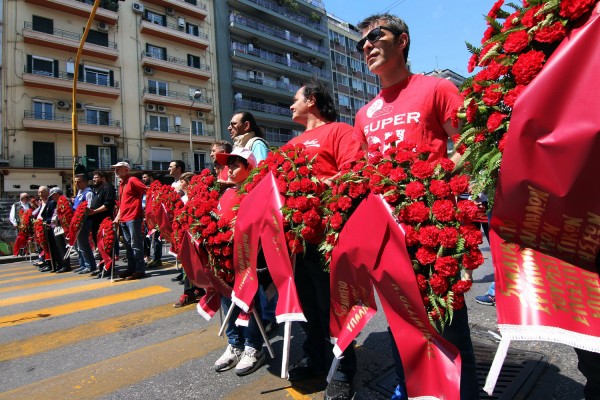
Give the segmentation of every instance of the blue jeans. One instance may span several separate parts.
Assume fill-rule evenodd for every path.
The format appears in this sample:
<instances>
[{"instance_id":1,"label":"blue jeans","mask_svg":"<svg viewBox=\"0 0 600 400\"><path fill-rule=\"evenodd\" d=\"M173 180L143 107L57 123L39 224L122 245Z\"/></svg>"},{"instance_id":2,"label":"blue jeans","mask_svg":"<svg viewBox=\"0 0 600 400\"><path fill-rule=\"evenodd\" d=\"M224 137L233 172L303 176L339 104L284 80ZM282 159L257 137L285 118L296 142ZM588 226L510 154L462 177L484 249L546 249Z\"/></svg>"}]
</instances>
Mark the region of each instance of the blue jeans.
<instances>
[{"instance_id":1,"label":"blue jeans","mask_svg":"<svg viewBox=\"0 0 600 400\"><path fill-rule=\"evenodd\" d=\"M83 267L92 271L96 270L96 263L89 239L92 225L90 218L86 218L83 223L79 233L77 237L77 241L79 261L79 265Z\"/></svg>"},{"instance_id":2,"label":"blue jeans","mask_svg":"<svg viewBox=\"0 0 600 400\"><path fill-rule=\"evenodd\" d=\"M445 328L442 337L457 347L460 353L462 365L461 371L460 396L461 400L479 400L479 390L476 369L476 364L473 347L470 335L470 329L468 323L468 317L466 306L461 309L454 312L452 323ZM395 364L395 368L403 394L407 393L406 388L404 372L399 352L390 330L388 329L391 339L392 354Z\"/></svg>"},{"instance_id":3,"label":"blue jeans","mask_svg":"<svg viewBox=\"0 0 600 400\"><path fill-rule=\"evenodd\" d=\"M248 327L238 326L234 323L241 311L240 307L235 307L227 326L226 331L228 342L233 347L243 350L245 346L248 346L258 350L262 350L263 339L257 324L255 318L251 316ZM223 311L226 315L232 305L231 299L222 297L221 304L223 308ZM259 303L255 298L256 309L260 318L260 308Z\"/></svg>"},{"instance_id":4,"label":"blue jeans","mask_svg":"<svg viewBox=\"0 0 600 400\"><path fill-rule=\"evenodd\" d=\"M140 218L129 221L120 224L125 242L127 258L128 262L127 267L127 272L131 273L135 272L145 274L145 268L143 247L142 224L142 218Z\"/></svg>"},{"instance_id":5,"label":"blue jeans","mask_svg":"<svg viewBox=\"0 0 600 400\"><path fill-rule=\"evenodd\" d=\"M495 296L495 282L492 282L489 287L487 294L489 294L491 296Z\"/></svg>"}]
</instances>

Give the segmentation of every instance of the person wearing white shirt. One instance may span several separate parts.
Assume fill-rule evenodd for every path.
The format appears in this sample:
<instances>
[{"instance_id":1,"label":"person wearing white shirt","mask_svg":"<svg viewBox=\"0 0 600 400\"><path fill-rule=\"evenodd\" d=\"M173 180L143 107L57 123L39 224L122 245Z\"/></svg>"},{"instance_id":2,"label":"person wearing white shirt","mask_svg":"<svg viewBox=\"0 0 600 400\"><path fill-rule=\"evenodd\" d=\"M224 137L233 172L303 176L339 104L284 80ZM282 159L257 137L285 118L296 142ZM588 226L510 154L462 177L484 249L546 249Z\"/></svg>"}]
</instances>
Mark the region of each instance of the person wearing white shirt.
<instances>
[{"instance_id":1,"label":"person wearing white shirt","mask_svg":"<svg viewBox=\"0 0 600 400\"><path fill-rule=\"evenodd\" d=\"M28 210L30 207L29 200L31 196L28 193L24 192L20 194L20 201L13 204L10 211L9 218L10 221L15 228L18 228L20 221L20 216L19 214L21 210Z\"/></svg>"}]
</instances>

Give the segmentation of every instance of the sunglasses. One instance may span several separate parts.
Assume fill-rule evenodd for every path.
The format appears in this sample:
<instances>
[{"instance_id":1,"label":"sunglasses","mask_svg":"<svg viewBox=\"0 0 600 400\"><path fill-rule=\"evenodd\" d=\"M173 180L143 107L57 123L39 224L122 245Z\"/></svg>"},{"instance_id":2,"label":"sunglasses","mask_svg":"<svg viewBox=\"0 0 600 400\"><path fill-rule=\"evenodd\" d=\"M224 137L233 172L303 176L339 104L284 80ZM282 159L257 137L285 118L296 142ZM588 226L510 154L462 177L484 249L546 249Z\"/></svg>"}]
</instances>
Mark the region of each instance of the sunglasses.
<instances>
[{"instance_id":1,"label":"sunglasses","mask_svg":"<svg viewBox=\"0 0 600 400\"><path fill-rule=\"evenodd\" d=\"M357 51L362 54L364 53L364 46L367 40L372 44L373 44L380 40L383 35L382 30L386 30L392 33L396 36L398 36L403 32L397 29L383 26L378 26L372 30L364 37L357 43L356 48Z\"/></svg>"}]
</instances>

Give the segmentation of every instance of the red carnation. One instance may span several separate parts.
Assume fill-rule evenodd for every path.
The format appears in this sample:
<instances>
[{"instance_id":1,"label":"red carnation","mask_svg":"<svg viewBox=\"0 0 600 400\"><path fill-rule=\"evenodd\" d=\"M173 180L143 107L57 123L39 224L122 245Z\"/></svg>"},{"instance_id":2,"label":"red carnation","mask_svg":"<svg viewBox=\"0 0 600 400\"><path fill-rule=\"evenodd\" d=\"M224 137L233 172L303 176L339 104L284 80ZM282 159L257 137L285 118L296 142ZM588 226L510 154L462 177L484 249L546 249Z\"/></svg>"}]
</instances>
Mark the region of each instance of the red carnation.
<instances>
[{"instance_id":1,"label":"red carnation","mask_svg":"<svg viewBox=\"0 0 600 400\"><path fill-rule=\"evenodd\" d=\"M544 19L544 15L542 14L536 16L539 10L543 9L543 5L539 5L533 7L525 12L521 20L524 27L528 28L532 28Z\"/></svg>"},{"instance_id":2,"label":"red carnation","mask_svg":"<svg viewBox=\"0 0 600 400\"><path fill-rule=\"evenodd\" d=\"M474 202L469 200L460 201L457 206L458 209L457 214L457 219L461 222L466 223L470 222L474 220L478 217L480 213L479 208Z\"/></svg>"},{"instance_id":3,"label":"red carnation","mask_svg":"<svg viewBox=\"0 0 600 400\"><path fill-rule=\"evenodd\" d=\"M427 289L427 280L425 276L421 274L417 274L417 283L421 294L425 294Z\"/></svg>"},{"instance_id":4,"label":"red carnation","mask_svg":"<svg viewBox=\"0 0 600 400\"><path fill-rule=\"evenodd\" d=\"M596 0L562 0L560 3L560 8L559 15L566 18L573 20L577 19L590 9L593 4L595 4Z\"/></svg>"},{"instance_id":5,"label":"red carnation","mask_svg":"<svg viewBox=\"0 0 600 400\"><path fill-rule=\"evenodd\" d=\"M503 96L500 84L493 84L486 88L483 93L483 102L489 106L493 106L499 103Z\"/></svg>"},{"instance_id":6,"label":"red carnation","mask_svg":"<svg viewBox=\"0 0 600 400\"><path fill-rule=\"evenodd\" d=\"M454 258L450 256L443 256L445 257L440 257L436 260L434 265L434 269L440 276L447 277L454 277L458 272L458 261Z\"/></svg>"},{"instance_id":7,"label":"red carnation","mask_svg":"<svg viewBox=\"0 0 600 400\"><path fill-rule=\"evenodd\" d=\"M503 100L505 104L509 107L513 107L518 97L522 92L525 88L527 86L521 85L517 85L515 88L506 93Z\"/></svg>"},{"instance_id":8,"label":"red carnation","mask_svg":"<svg viewBox=\"0 0 600 400\"><path fill-rule=\"evenodd\" d=\"M340 229L343 223L343 219L342 215L338 212L336 212L330 219L329 221L330 225L333 229L338 230Z\"/></svg>"},{"instance_id":9,"label":"red carnation","mask_svg":"<svg viewBox=\"0 0 600 400\"><path fill-rule=\"evenodd\" d=\"M404 219L409 222L419 223L423 222L429 218L430 209L422 202L418 202L411 204L404 209Z\"/></svg>"},{"instance_id":10,"label":"red carnation","mask_svg":"<svg viewBox=\"0 0 600 400\"><path fill-rule=\"evenodd\" d=\"M468 123L471 123L475 121L477 115L478 109L476 102L471 100L467 106L466 109L466 118Z\"/></svg>"},{"instance_id":11,"label":"red carnation","mask_svg":"<svg viewBox=\"0 0 600 400\"><path fill-rule=\"evenodd\" d=\"M299 196L295 198L295 206L299 211L304 212L308 210L310 206L310 204L308 200L305 196Z\"/></svg>"},{"instance_id":12,"label":"red carnation","mask_svg":"<svg viewBox=\"0 0 600 400\"><path fill-rule=\"evenodd\" d=\"M443 158L438 160L438 164L442 167L443 170L447 172L451 172L453 171L455 167L455 163L451 160L447 158ZM457 138L457 134L453 139L454 143L458 143L459 138Z\"/></svg>"},{"instance_id":13,"label":"red carnation","mask_svg":"<svg viewBox=\"0 0 600 400\"><path fill-rule=\"evenodd\" d=\"M504 65L500 62L504 56L497 56L496 59L490 61L486 68L485 72L485 76L486 80L497 80L502 76L508 73L509 67Z\"/></svg>"},{"instance_id":14,"label":"red carnation","mask_svg":"<svg viewBox=\"0 0 600 400\"><path fill-rule=\"evenodd\" d=\"M425 188L423 184L418 181L414 181L407 184L405 190L405 195L410 198L412 199L416 199L424 195L425 193Z\"/></svg>"},{"instance_id":15,"label":"red carnation","mask_svg":"<svg viewBox=\"0 0 600 400\"><path fill-rule=\"evenodd\" d=\"M544 43L552 43L563 39L566 35L566 29L561 22L556 22L549 26L544 27L538 30L534 34L534 39L539 42Z\"/></svg>"},{"instance_id":16,"label":"red carnation","mask_svg":"<svg viewBox=\"0 0 600 400\"><path fill-rule=\"evenodd\" d=\"M497 32L496 28L493 26L488 26L488 27L485 31L481 40L481 44L483 44L485 43L493 37ZM471 72L473 71L468 71Z\"/></svg>"},{"instance_id":17,"label":"red carnation","mask_svg":"<svg viewBox=\"0 0 600 400\"><path fill-rule=\"evenodd\" d=\"M295 211L292 215L292 221L297 224L301 223L303 219L303 213L299 211Z\"/></svg>"},{"instance_id":18,"label":"red carnation","mask_svg":"<svg viewBox=\"0 0 600 400\"><path fill-rule=\"evenodd\" d=\"M497 111L494 111L488 118L487 123L486 125L489 132L493 132L494 131L500 127L503 121L503 120L508 116L504 114Z\"/></svg>"},{"instance_id":19,"label":"red carnation","mask_svg":"<svg viewBox=\"0 0 600 400\"><path fill-rule=\"evenodd\" d=\"M436 226L431 225L425 226L420 228L418 232L418 239L421 244L425 246L431 247L435 247L439 243L438 238L439 234L439 230Z\"/></svg>"},{"instance_id":20,"label":"red carnation","mask_svg":"<svg viewBox=\"0 0 600 400\"><path fill-rule=\"evenodd\" d=\"M339 208L343 211L345 211L351 208L352 204L352 200L350 197L346 196L343 196L339 198L337 202Z\"/></svg>"},{"instance_id":21,"label":"red carnation","mask_svg":"<svg viewBox=\"0 0 600 400\"><path fill-rule=\"evenodd\" d=\"M499 12L504 2L504 0L497 0L492 7L488 13L488 17L492 19L496 19Z\"/></svg>"},{"instance_id":22,"label":"red carnation","mask_svg":"<svg viewBox=\"0 0 600 400\"><path fill-rule=\"evenodd\" d=\"M306 226L312 228L316 228L320 226L321 224L321 218L319 214L313 209L310 210L303 214L303 220Z\"/></svg>"},{"instance_id":23,"label":"red carnation","mask_svg":"<svg viewBox=\"0 0 600 400\"><path fill-rule=\"evenodd\" d=\"M471 58L470 58L468 63L467 70L470 73L472 73L474 69L477 65L478 58L478 54L472 54Z\"/></svg>"},{"instance_id":24,"label":"red carnation","mask_svg":"<svg viewBox=\"0 0 600 400\"><path fill-rule=\"evenodd\" d=\"M415 161L411 169L411 172L414 177L421 179L425 179L429 178L433 175L434 171L433 167L429 162L425 161Z\"/></svg>"},{"instance_id":25,"label":"red carnation","mask_svg":"<svg viewBox=\"0 0 600 400\"><path fill-rule=\"evenodd\" d=\"M384 176L387 176L393 168L393 164L390 162L384 162L380 164L377 167L378 172Z\"/></svg>"},{"instance_id":26,"label":"red carnation","mask_svg":"<svg viewBox=\"0 0 600 400\"><path fill-rule=\"evenodd\" d=\"M443 198L441 199L448 197L450 194L450 188L448 184L444 181L442 180L431 180L430 184L430 188L429 188L431 193L438 198Z\"/></svg>"},{"instance_id":27,"label":"red carnation","mask_svg":"<svg viewBox=\"0 0 600 400\"><path fill-rule=\"evenodd\" d=\"M503 25L502 32L505 32L511 29L517 25L514 24L518 23L520 15L520 11L515 11L515 12L508 16L505 21Z\"/></svg>"},{"instance_id":28,"label":"red carnation","mask_svg":"<svg viewBox=\"0 0 600 400\"><path fill-rule=\"evenodd\" d=\"M465 246L472 248L477 246L483 242L482 232L473 225L468 225L466 226L461 226L459 230L465 241Z\"/></svg>"},{"instance_id":29,"label":"red carnation","mask_svg":"<svg viewBox=\"0 0 600 400\"><path fill-rule=\"evenodd\" d=\"M500 140L498 144L498 149L502 154L503 152L505 147L506 135L503 135L503 136Z\"/></svg>"},{"instance_id":30,"label":"red carnation","mask_svg":"<svg viewBox=\"0 0 600 400\"><path fill-rule=\"evenodd\" d=\"M389 178L396 182L399 182L405 179L406 179L407 176L403 168L399 167L392 169L389 174Z\"/></svg>"},{"instance_id":31,"label":"red carnation","mask_svg":"<svg viewBox=\"0 0 600 400\"><path fill-rule=\"evenodd\" d=\"M404 226L405 232L405 239L407 246L414 246L418 244L419 242L419 238L418 234L412 225L406 225Z\"/></svg>"},{"instance_id":32,"label":"red carnation","mask_svg":"<svg viewBox=\"0 0 600 400\"><path fill-rule=\"evenodd\" d=\"M519 56L513 66L512 71L515 78L515 82L520 85L527 85L541 70L546 57L542 51L532 50Z\"/></svg>"},{"instance_id":33,"label":"red carnation","mask_svg":"<svg viewBox=\"0 0 600 400\"><path fill-rule=\"evenodd\" d=\"M481 251L477 248L471 248L468 253L464 255L462 260L463 266L467 269L473 270L477 268L484 263L484 259Z\"/></svg>"},{"instance_id":34,"label":"red carnation","mask_svg":"<svg viewBox=\"0 0 600 400\"><path fill-rule=\"evenodd\" d=\"M470 280L458 280L452 287L452 291L456 294L463 294L469 291L472 285L472 281Z\"/></svg>"},{"instance_id":35,"label":"red carnation","mask_svg":"<svg viewBox=\"0 0 600 400\"><path fill-rule=\"evenodd\" d=\"M519 53L527 47L529 43L529 37L528 33L524 30L520 30L512 33L509 35L504 43L503 48L507 53Z\"/></svg>"},{"instance_id":36,"label":"red carnation","mask_svg":"<svg viewBox=\"0 0 600 400\"><path fill-rule=\"evenodd\" d=\"M434 293L440 295L444 294L447 291L448 287L448 283L445 278L436 274L433 274L431 278L429 279L429 283Z\"/></svg>"},{"instance_id":37,"label":"red carnation","mask_svg":"<svg viewBox=\"0 0 600 400\"><path fill-rule=\"evenodd\" d=\"M453 194L457 196L468 191L469 185L469 177L466 175L457 175L452 177L449 184Z\"/></svg>"},{"instance_id":38,"label":"red carnation","mask_svg":"<svg viewBox=\"0 0 600 400\"><path fill-rule=\"evenodd\" d=\"M465 300L464 295L460 294L456 295L455 294L452 304L452 309L455 311L462 309L465 305Z\"/></svg>"},{"instance_id":39,"label":"red carnation","mask_svg":"<svg viewBox=\"0 0 600 400\"><path fill-rule=\"evenodd\" d=\"M427 247L421 247L417 250L416 255L416 257L417 261L423 265L427 265L432 263L436 260L437 256L437 255L434 249Z\"/></svg>"},{"instance_id":40,"label":"red carnation","mask_svg":"<svg viewBox=\"0 0 600 400\"><path fill-rule=\"evenodd\" d=\"M441 222L446 222L451 221L455 218L454 205L452 201L448 200L436 200L433 204L432 208L432 212L436 219Z\"/></svg>"}]
</instances>

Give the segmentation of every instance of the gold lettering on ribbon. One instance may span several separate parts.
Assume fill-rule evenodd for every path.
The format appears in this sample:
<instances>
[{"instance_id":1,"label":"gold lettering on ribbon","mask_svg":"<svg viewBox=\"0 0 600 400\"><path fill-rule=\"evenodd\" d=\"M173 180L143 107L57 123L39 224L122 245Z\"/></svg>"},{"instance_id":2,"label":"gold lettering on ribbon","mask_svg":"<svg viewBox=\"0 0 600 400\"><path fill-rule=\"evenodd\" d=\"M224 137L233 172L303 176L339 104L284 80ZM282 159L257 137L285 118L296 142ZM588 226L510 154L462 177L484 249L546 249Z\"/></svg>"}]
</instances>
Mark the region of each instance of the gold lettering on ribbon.
<instances>
[{"instance_id":1,"label":"gold lettering on ribbon","mask_svg":"<svg viewBox=\"0 0 600 400\"><path fill-rule=\"evenodd\" d=\"M271 210L271 215L274 228L275 234L272 239L274 246L275 244L275 249L278 254L281 254L282 244L280 238L281 227L280 227L278 218L274 210Z\"/></svg>"},{"instance_id":2,"label":"gold lettering on ribbon","mask_svg":"<svg viewBox=\"0 0 600 400\"><path fill-rule=\"evenodd\" d=\"M243 232L242 239L242 245L238 249L238 258L240 273L242 274L242 278L238 287L240 289L244 286L245 282L250 275L251 269L250 270L251 262L251 249L249 243L249 235Z\"/></svg>"},{"instance_id":3,"label":"gold lettering on ribbon","mask_svg":"<svg viewBox=\"0 0 600 400\"><path fill-rule=\"evenodd\" d=\"M343 281L338 281L338 291L340 299L340 307L334 309L335 316L342 316L347 315L350 309L350 296L347 282Z\"/></svg>"},{"instance_id":4,"label":"gold lettering on ribbon","mask_svg":"<svg viewBox=\"0 0 600 400\"><path fill-rule=\"evenodd\" d=\"M369 308L370 307L364 306L360 306L352 316L352 317L346 326L346 329L350 332L352 332L354 328L358 325L361 319L366 315Z\"/></svg>"}]
</instances>

